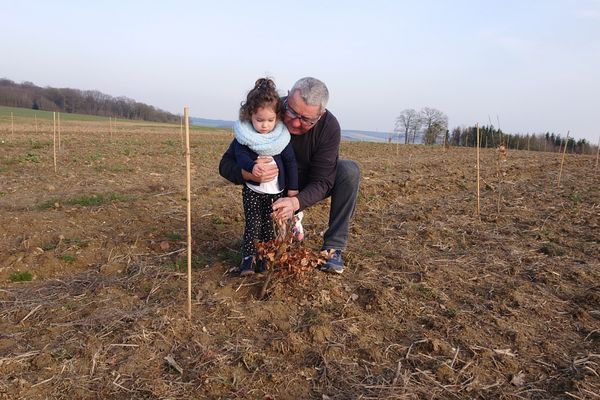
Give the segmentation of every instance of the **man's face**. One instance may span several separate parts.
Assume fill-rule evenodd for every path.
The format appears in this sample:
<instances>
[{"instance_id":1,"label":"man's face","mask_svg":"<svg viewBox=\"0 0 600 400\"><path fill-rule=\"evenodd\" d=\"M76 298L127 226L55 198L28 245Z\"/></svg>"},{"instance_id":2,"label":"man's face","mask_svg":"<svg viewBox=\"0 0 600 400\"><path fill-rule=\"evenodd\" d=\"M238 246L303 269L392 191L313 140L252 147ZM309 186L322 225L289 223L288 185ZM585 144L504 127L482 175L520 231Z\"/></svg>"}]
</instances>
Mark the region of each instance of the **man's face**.
<instances>
[{"instance_id":1,"label":"man's face","mask_svg":"<svg viewBox=\"0 0 600 400\"><path fill-rule=\"evenodd\" d=\"M319 105L309 105L304 102L301 97L299 91L295 91L287 96L287 110L284 110L283 121L291 135L301 135L309 131L319 119L321 115Z\"/></svg>"}]
</instances>

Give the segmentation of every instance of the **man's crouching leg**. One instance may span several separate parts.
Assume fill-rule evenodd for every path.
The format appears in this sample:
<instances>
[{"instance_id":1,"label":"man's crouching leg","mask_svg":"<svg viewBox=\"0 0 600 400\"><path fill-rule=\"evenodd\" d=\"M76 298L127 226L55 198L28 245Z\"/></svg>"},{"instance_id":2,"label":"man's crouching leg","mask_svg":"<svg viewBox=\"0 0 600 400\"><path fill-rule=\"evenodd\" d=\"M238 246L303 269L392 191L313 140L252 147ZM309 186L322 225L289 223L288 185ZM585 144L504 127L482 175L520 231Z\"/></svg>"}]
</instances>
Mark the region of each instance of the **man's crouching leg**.
<instances>
[{"instance_id":1,"label":"man's crouching leg","mask_svg":"<svg viewBox=\"0 0 600 400\"><path fill-rule=\"evenodd\" d=\"M331 197L331 203L329 223L329 227L324 236L324 240L323 249L327 250L331 249L335 250L330 260L323 266L323 270L339 273L343 273L344 265L341 252L346 248L350 221L354 214L360 182L360 169L357 163L351 160L338 160L337 172L333 188L330 193Z\"/></svg>"}]
</instances>

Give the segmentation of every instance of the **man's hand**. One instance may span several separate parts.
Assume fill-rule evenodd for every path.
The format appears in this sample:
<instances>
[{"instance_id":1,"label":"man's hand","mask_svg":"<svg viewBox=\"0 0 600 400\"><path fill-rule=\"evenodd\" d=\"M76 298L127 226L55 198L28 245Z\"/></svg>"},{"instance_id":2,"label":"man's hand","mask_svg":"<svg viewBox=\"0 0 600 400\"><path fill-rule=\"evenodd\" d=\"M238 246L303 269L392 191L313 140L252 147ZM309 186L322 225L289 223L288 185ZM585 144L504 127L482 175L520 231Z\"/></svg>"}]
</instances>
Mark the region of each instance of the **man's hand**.
<instances>
[{"instance_id":1,"label":"man's hand","mask_svg":"<svg viewBox=\"0 0 600 400\"><path fill-rule=\"evenodd\" d=\"M273 159L269 156L259 156L256 160L252 172L242 170L242 176L244 180L249 181L259 182L259 183L272 181L274 179L278 176L278 169L276 164L270 164Z\"/></svg>"},{"instance_id":2,"label":"man's hand","mask_svg":"<svg viewBox=\"0 0 600 400\"><path fill-rule=\"evenodd\" d=\"M300 208L299 200L295 197L282 197L273 203L273 214L276 219L281 220L288 220L293 217L294 212Z\"/></svg>"}]
</instances>

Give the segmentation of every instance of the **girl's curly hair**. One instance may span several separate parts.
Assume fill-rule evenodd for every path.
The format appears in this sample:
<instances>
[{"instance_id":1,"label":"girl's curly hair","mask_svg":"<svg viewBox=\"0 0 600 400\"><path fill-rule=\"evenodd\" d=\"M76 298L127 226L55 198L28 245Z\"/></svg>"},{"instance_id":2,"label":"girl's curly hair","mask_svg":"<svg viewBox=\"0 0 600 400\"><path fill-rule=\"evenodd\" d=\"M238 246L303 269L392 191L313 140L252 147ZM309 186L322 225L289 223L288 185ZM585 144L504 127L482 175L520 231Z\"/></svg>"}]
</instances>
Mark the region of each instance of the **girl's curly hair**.
<instances>
[{"instance_id":1,"label":"girl's curly hair","mask_svg":"<svg viewBox=\"0 0 600 400\"><path fill-rule=\"evenodd\" d=\"M241 103L239 117L240 121L251 121L251 117L259 108L272 107L277 116L279 116L281 107L281 101L276 89L275 83L269 78L259 78L255 83L254 89L250 90L247 96L246 101Z\"/></svg>"}]
</instances>

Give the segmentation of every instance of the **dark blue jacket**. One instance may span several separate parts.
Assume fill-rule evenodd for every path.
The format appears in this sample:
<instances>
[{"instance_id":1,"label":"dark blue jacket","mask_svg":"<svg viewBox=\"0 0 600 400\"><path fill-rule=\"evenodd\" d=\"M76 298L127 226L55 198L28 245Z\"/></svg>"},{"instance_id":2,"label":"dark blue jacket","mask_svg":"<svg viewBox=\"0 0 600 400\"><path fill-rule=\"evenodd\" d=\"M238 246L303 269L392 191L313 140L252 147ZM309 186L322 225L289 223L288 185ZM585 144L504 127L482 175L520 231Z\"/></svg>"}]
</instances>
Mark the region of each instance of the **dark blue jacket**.
<instances>
[{"instance_id":1,"label":"dark blue jacket","mask_svg":"<svg viewBox=\"0 0 600 400\"><path fill-rule=\"evenodd\" d=\"M278 181L279 187L283 190L298 190L298 169L294 151L292 145L289 143L280 154L273 156L279 170ZM239 143L235 138L233 143L236 160L238 167L250 173L251 173L258 155L247 146ZM261 184L257 182L249 181L248 182L255 185Z\"/></svg>"}]
</instances>

